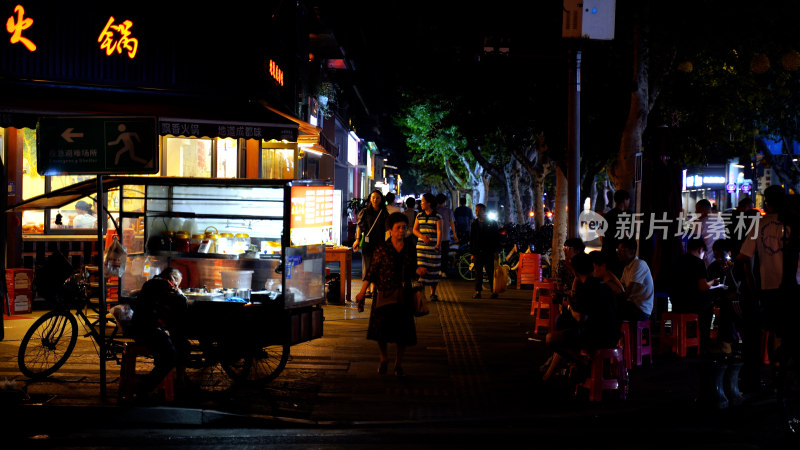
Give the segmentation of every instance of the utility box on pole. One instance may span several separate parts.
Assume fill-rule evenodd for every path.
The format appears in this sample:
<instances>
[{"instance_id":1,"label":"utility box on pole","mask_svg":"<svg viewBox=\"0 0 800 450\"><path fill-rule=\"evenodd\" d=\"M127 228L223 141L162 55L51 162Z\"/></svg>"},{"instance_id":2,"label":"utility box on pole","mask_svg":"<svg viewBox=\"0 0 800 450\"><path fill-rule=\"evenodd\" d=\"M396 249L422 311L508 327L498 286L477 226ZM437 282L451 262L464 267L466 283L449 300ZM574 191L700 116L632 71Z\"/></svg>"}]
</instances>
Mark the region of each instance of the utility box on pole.
<instances>
[{"instance_id":1,"label":"utility box on pole","mask_svg":"<svg viewBox=\"0 0 800 450\"><path fill-rule=\"evenodd\" d=\"M583 38L599 40L613 40L615 29L615 0L563 0L562 38Z\"/></svg>"}]
</instances>

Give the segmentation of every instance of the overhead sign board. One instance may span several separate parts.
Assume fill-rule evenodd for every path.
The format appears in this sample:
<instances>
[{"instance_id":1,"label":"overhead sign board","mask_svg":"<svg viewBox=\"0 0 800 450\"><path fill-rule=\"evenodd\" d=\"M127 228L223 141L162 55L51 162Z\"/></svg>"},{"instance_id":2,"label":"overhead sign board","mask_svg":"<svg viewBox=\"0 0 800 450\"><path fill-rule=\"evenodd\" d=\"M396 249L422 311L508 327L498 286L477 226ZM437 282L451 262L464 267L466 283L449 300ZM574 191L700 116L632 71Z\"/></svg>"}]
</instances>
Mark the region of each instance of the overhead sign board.
<instances>
[{"instance_id":1,"label":"overhead sign board","mask_svg":"<svg viewBox=\"0 0 800 450\"><path fill-rule=\"evenodd\" d=\"M153 116L66 116L64 117L42 117L37 123L37 170L40 175L85 174L155 174L159 172L157 118Z\"/></svg>"},{"instance_id":2,"label":"overhead sign board","mask_svg":"<svg viewBox=\"0 0 800 450\"><path fill-rule=\"evenodd\" d=\"M613 40L615 29L615 6L616 0L563 0L562 38L582 38L598 40Z\"/></svg>"}]
</instances>

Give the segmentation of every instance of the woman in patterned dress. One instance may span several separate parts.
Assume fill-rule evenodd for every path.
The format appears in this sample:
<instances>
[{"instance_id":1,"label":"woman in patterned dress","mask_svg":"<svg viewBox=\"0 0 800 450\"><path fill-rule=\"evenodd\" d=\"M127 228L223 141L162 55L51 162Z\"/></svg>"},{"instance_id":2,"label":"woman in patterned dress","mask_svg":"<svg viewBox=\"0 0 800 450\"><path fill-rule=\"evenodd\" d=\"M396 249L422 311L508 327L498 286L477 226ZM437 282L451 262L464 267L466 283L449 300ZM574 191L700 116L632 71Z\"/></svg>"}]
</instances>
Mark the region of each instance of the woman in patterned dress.
<instances>
[{"instance_id":1,"label":"woman in patterned dress","mask_svg":"<svg viewBox=\"0 0 800 450\"><path fill-rule=\"evenodd\" d=\"M413 229L413 234L418 238L416 247L417 253L417 264L427 269L427 273L420 278L420 284L430 287L430 301L437 301L436 289L439 281L441 258L442 222L441 218L435 209L436 204L435 197L432 193L427 193L422 196L421 205L422 212L417 215Z\"/></svg>"},{"instance_id":2,"label":"woman in patterned dress","mask_svg":"<svg viewBox=\"0 0 800 450\"><path fill-rule=\"evenodd\" d=\"M406 347L417 344L416 330L410 296L410 282L427 271L423 268L418 268L416 262L416 253L410 239L405 237L409 219L402 213L392 213L389 217L387 225L391 234L390 239L376 248L372 264L367 271L365 280L374 284L377 289L373 299L366 339L378 341L380 353L379 374L386 374L388 362L388 343L395 343L397 347L397 354L395 362L394 371L397 376L404 376L402 364ZM356 297L359 311L363 311L368 283L365 282Z\"/></svg>"}]
</instances>

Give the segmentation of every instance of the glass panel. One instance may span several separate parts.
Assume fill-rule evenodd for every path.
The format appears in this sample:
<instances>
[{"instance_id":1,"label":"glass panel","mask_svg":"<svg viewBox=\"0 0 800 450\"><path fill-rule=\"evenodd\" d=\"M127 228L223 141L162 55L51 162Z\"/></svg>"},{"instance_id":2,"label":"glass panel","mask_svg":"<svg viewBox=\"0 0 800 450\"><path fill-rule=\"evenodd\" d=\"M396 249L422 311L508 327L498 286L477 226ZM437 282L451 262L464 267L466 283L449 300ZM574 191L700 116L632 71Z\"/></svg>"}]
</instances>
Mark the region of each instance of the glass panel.
<instances>
[{"instance_id":1,"label":"glass panel","mask_svg":"<svg viewBox=\"0 0 800 450\"><path fill-rule=\"evenodd\" d=\"M97 228L97 209L93 199L86 197L76 202L67 205L59 210L53 210L54 214L51 214L51 228L62 228L75 229L92 230ZM58 215L56 212L60 212L62 216L62 226L58 227L56 223Z\"/></svg>"},{"instance_id":2,"label":"glass panel","mask_svg":"<svg viewBox=\"0 0 800 450\"><path fill-rule=\"evenodd\" d=\"M311 301L318 301L324 297L324 245L311 245L313 246L293 247L286 248L286 265L285 269L286 287L286 307L290 308Z\"/></svg>"},{"instance_id":3,"label":"glass panel","mask_svg":"<svg viewBox=\"0 0 800 450\"><path fill-rule=\"evenodd\" d=\"M212 173L211 169L212 157L212 139L178 138L167 138L167 154L166 171L167 176L198 177L210 178Z\"/></svg>"},{"instance_id":4,"label":"glass panel","mask_svg":"<svg viewBox=\"0 0 800 450\"><path fill-rule=\"evenodd\" d=\"M238 165L238 142L236 139L228 138L222 139L218 138L217 141L216 153L217 157L217 178L236 178Z\"/></svg>"},{"instance_id":5,"label":"glass panel","mask_svg":"<svg viewBox=\"0 0 800 450\"><path fill-rule=\"evenodd\" d=\"M262 164L261 171L263 179L293 179L295 176L295 161L294 157L295 153L295 149L276 149L262 148Z\"/></svg>"}]
</instances>

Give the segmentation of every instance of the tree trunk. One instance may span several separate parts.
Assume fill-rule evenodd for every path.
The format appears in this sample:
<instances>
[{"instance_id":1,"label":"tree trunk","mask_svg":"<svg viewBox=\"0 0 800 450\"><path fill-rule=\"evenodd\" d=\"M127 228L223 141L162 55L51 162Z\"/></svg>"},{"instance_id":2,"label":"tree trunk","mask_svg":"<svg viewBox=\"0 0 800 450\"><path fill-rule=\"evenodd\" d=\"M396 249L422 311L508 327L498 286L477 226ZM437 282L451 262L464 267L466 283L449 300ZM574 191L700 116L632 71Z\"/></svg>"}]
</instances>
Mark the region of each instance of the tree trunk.
<instances>
[{"instance_id":1,"label":"tree trunk","mask_svg":"<svg viewBox=\"0 0 800 450\"><path fill-rule=\"evenodd\" d=\"M641 23L644 19L640 17L635 22L633 28L633 86L628 116L625 125L617 158L609 173L616 188L628 190L631 194L632 208L634 208L635 154L641 151L642 135L646 127L651 102L649 88L649 67L648 42L646 36L646 32Z\"/></svg>"},{"instance_id":2,"label":"tree trunk","mask_svg":"<svg viewBox=\"0 0 800 450\"><path fill-rule=\"evenodd\" d=\"M516 223L524 223L524 219L522 215L522 205L519 187L519 183L522 177L519 163L516 159L512 158L504 165L505 182L508 207L506 211L506 218L507 222Z\"/></svg>"},{"instance_id":3,"label":"tree trunk","mask_svg":"<svg viewBox=\"0 0 800 450\"><path fill-rule=\"evenodd\" d=\"M566 175L559 167L556 167L556 199L554 215L554 219L551 269L553 277L559 262L564 258L563 251L563 245L567 235L567 228L568 216L567 212L568 198L568 183Z\"/></svg>"}]
</instances>

